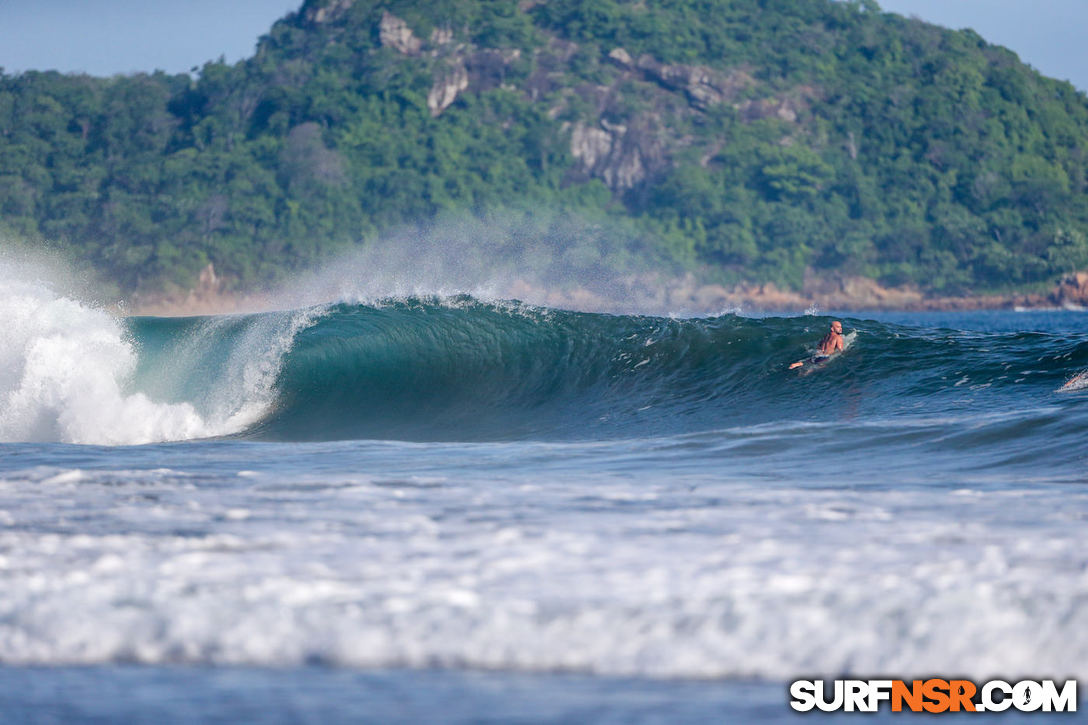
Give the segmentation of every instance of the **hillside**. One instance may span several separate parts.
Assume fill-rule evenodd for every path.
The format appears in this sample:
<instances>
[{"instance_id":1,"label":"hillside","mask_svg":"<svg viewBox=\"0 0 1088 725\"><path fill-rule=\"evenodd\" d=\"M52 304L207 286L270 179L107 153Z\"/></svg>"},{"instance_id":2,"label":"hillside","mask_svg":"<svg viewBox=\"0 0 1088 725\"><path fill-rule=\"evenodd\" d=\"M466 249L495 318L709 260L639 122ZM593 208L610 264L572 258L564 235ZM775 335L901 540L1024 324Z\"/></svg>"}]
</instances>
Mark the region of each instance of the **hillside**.
<instances>
[{"instance_id":1,"label":"hillside","mask_svg":"<svg viewBox=\"0 0 1088 725\"><path fill-rule=\"evenodd\" d=\"M943 294L1037 287L1088 264L1088 99L1071 86L1042 76L970 31L952 31L884 12L871 0L637 0L308 0L264 35L253 57L237 64L208 63L196 77L153 74L103 79L46 72L0 75L0 238L57 246L107 274L126 293L192 286L209 262L231 289L255 289L408 225L433 229L468 214L498 228L495 257L516 239L539 236L551 245L542 262L696 273L715 283L768 282L796 290L810 277L863 276Z\"/></svg>"}]
</instances>

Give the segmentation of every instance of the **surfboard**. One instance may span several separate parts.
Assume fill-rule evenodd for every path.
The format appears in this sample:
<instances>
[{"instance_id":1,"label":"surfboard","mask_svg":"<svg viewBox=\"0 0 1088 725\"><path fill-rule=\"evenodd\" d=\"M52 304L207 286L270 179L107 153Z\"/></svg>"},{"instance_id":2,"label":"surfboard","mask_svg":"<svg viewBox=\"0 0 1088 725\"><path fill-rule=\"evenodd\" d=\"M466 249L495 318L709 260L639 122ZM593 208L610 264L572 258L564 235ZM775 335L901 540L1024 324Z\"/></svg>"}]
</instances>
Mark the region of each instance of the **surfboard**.
<instances>
[{"instance_id":1,"label":"surfboard","mask_svg":"<svg viewBox=\"0 0 1088 725\"><path fill-rule=\"evenodd\" d=\"M1065 383L1058 389L1058 392L1078 391L1088 389L1088 369L1075 375Z\"/></svg>"}]
</instances>

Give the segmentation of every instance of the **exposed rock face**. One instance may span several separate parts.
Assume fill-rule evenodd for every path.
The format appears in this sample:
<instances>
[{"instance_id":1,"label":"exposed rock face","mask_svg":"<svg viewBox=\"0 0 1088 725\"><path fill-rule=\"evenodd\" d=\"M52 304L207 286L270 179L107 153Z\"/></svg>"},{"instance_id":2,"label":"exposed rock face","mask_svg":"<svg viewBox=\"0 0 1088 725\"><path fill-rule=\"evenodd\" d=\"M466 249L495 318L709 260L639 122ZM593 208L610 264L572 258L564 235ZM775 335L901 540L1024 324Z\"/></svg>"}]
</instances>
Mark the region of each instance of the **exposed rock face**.
<instances>
[{"instance_id":1,"label":"exposed rock face","mask_svg":"<svg viewBox=\"0 0 1088 725\"><path fill-rule=\"evenodd\" d=\"M852 160L856 160L858 155L858 146L853 131L849 131L847 139L844 145L844 151L845 149Z\"/></svg>"},{"instance_id":2,"label":"exposed rock face","mask_svg":"<svg viewBox=\"0 0 1088 725\"><path fill-rule=\"evenodd\" d=\"M448 27L436 27L432 32L430 38L430 42L432 46L440 46L449 44L453 39L453 31Z\"/></svg>"},{"instance_id":3,"label":"exposed rock face","mask_svg":"<svg viewBox=\"0 0 1088 725\"><path fill-rule=\"evenodd\" d=\"M509 65L522 56L519 49L480 49L466 56L465 63L468 70L472 89L476 92L490 90L502 86L505 82Z\"/></svg>"},{"instance_id":4,"label":"exposed rock face","mask_svg":"<svg viewBox=\"0 0 1088 725\"><path fill-rule=\"evenodd\" d=\"M741 118L750 121L773 117L795 124L819 91L808 87L798 87L778 98L744 99L747 90L757 87L757 81L743 69L723 71L700 65L663 64L648 54L635 59L621 46L609 51L606 59L613 77L612 83L593 86L586 84L575 87L569 97L576 98L580 106L594 108L566 126L571 132L571 152L584 172L603 181L614 191L620 192L634 189L669 166L679 151L695 146L699 163L707 167L724 146L722 141L680 136L665 131L673 118L700 114L719 104L729 104L740 111ZM546 54L537 55L537 64L542 67L530 80L530 97L536 97L557 89L549 86L546 61L555 54L551 46ZM548 111L553 118L568 111L571 105L564 100ZM780 141L786 146L795 140L787 135Z\"/></svg>"},{"instance_id":5,"label":"exposed rock face","mask_svg":"<svg viewBox=\"0 0 1088 725\"><path fill-rule=\"evenodd\" d=\"M432 116L437 116L455 101L459 93L467 89L469 85L469 75L464 63L457 57L447 62L442 70L437 73L434 83L428 95L427 103Z\"/></svg>"},{"instance_id":6,"label":"exposed rock face","mask_svg":"<svg viewBox=\"0 0 1088 725\"><path fill-rule=\"evenodd\" d=\"M436 71L432 87L428 95L428 107L433 116L437 116L454 102L460 93L470 88L475 92L485 91L503 86L509 65L521 56L520 49L483 49L467 53L461 48L446 57L443 65Z\"/></svg>"},{"instance_id":7,"label":"exposed rock face","mask_svg":"<svg viewBox=\"0 0 1088 725\"><path fill-rule=\"evenodd\" d=\"M642 55L637 62L637 68L645 73L647 77L671 89L684 92L693 106L705 111L710 106L735 99L739 93L756 83L751 76L740 70L724 73L704 66L672 65L663 64L648 55ZM616 49L623 54L618 57L609 54L613 61L619 63L626 57L630 66L629 57L623 49Z\"/></svg>"},{"instance_id":8,"label":"exposed rock face","mask_svg":"<svg viewBox=\"0 0 1088 725\"><path fill-rule=\"evenodd\" d=\"M587 126L580 121L573 126L571 137L571 153L576 159L580 160L587 171L592 172L611 152L614 140L613 135L598 127Z\"/></svg>"},{"instance_id":9,"label":"exposed rock face","mask_svg":"<svg viewBox=\"0 0 1088 725\"><path fill-rule=\"evenodd\" d=\"M317 8L311 7L306 10L306 19L311 22L317 24L326 23L339 17L354 4L354 0L334 0L331 3L323 7Z\"/></svg>"},{"instance_id":10,"label":"exposed rock face","mask_svg":"<svg viewBox=\"0 0 1088 725\"><path fill-rule=\"evenodd\" d=\"M1067 276L1059 285L1051 297L1056 304L1067 307L1088 307L1088 270Z\"/></svg>"},{"instance_id":11,"label":"exposed rock face","mask_svg":"<svg viewBox=\"0 0 1088 725\"><path fill-rule=\"evenodd\" d=\"M405 21L387 11L384 11L379 25L379 37L382 47L391 47L404 54L411 55L418 55L423 43L416 37ZM340 0L340 2L349 2L354 0Z\"/></svg>"},{"instance_id":12,"label":"exposed rock face","mask_svg":"<svg viewBox=\"0 0 1088 725\"><path fill-rule=\"evenodd\" d=\"M583 170L589 175L602 179L613 191L622 191L634 188L652 172L666 163L664 146L653 128L653 119L649 117L634 118L629 125L610 123L602 118L598 126L591 126L579 121L571 129L571 153L580 163Z\"/></svg>"},{"instance_id":13,"label":"exposed rock face","mask_svg":"<svg viewBox=\"0 0 1088 725\"><path fill-rule=\"evenodd\" d=\"M570 150L582 173L601 180L615 192L629 192L667 168L678 151L701 142L697 157L705 167L722 148L722 143L672 135L667 130L673 116L699 114L718 104L732 104L746 121L774 117L795 123L809 98L805 90L796 90L781 98L741 99L745 91L758 85L753 77L741 69L723 71L700 65L669 65L643 54L636 61L624 48L616 47L607 53L604 82L569 85L565 77L567 63L581 49L577 43L556 38L534 52L528 79L510 71L521 55L519 48L480 48L457 38L450 27L437 27L426 42L426 57L433 60L433 78L426 105L435 118L453 105L463 92L477 93L502 88L521 91L534 101L550 97L548 116L554 119L579 109L562 127L570 133ZM411 56L420 56L425 46L404 20L384 10L378 29L381 45ZM508 80L508 74L518 79L516 90ZM337 6L351 0L337 0Z\"/></svg>"},{"instance_id":14,"label":"exposed rock face","mask_svg":"<svg viewBox=\"0 0 1088 725\"><path fill-rule=\"evenodd\" d=\"M197 286L192 293L206 295L215 294L221 291L223 287L223 280L216 274L213 263L209 263L199 273Z\"/></svg>"},{"instance_id":15,"label":"exposed rock face","mask_svg":"<svg viewBox=\"0 0 1088 725\"><path fill-rule=\"evenodd\" d=\"M536 50L533 56L533 70L531 75L525 83L525 90L529 98L536 101L564 87L564 73L566 69L566 64L579 48L578 44L557 38L551 38L546 47ZM555 114L549 114L554 118Z\"/></svg>"},{"instance_id":16,"label":"exposed rock face","mask_svg":"<svg viewBox=\"0 0 1088 725\"><path fill-rule=\"evenodd\" d=\"M744 101L739 107L743 120L752 121L770 118L776 118L789 122L796 122L798 118L798 112L804 107L797 101L790 98L768 98L754 101L750 100Z\"/></svg>"},{"instance_id":17,"label":"exposed rock face","mask_svg":"<svg viewBox=\"0 0 1088 725\"><path fill-rule=\"evenodd\" d=\"M608 56L610 60L622 69L629 70L634 67L634 61L625 49L618 47L609 52Z\"/></svg>"},{"instance_id":18,"label":"exposed rock face","mask_svg":"<svg viewBox=\"0 0 1088 725\"><path fill-rule=\"evenodd\" d=\"M796 123L802 113L808 109L811 101L819 97L820 93L817 89L810 86L798 86L780 97L770 97L757 100L746 100L736 106L743 120L752 121L768 118L777 118L792 123ZM852 133L849 138L849 143L854 145L846 150L855 157L858 151Z\"/></svg>"}]
</instances>

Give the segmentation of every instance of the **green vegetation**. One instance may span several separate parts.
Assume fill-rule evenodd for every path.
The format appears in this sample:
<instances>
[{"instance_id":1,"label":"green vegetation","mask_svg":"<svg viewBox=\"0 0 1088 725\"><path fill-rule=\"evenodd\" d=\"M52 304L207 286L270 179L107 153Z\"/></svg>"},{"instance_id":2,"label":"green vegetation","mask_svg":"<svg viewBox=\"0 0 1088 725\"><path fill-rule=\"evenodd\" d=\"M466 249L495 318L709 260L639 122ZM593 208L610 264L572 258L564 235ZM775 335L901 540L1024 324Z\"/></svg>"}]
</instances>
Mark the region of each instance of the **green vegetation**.
<instances>
[{"instance_id":1,"label":"green vegetation","mask_svg":"<svg viewBox=\"0 0 1088 725\"><path fill-rule=\"evenodd\" d=\"M799 287L805 274L858 274L946 293L1039 285L1088 263L1088 99L1068 84L1045 78L970 31L951 31L880 11L876 3L821 0L551 0L541 3L506 0L310 0L263 37L253 58L236 64L208 63L195 78L157 74L102 79L40 71L0 76L0 235L56 245L105 272L127 291L190 286L209 262L236 287L257 287L404 225L435 225L457 214L524 218L524 229L543 234L574 216L592 226L582 251L597 263L693 269L720 281L759 280Z\"/></svg>"}]
</instances>

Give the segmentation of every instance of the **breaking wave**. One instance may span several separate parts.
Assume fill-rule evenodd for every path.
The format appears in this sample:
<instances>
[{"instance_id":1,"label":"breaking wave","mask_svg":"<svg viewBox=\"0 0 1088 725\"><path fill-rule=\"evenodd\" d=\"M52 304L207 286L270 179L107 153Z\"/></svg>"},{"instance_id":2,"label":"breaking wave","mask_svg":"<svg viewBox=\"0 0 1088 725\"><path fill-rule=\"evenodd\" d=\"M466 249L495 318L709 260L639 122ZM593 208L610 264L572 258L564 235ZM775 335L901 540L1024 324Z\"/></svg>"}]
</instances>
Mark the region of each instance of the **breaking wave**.
<instances>
[{"instance_id":1,"label":"breaking wave","mask_svg":"<svg viewBox=\"0 0 1088 725\"><path fill-rule=\"evenodd\" d=\"M1017 412L1050 404L1056 391L1088 366L1088 342L1083 335L926 330L859 319L844 320L858 340L848 351L818 370L788 371L789 362L804 356L829 323L829 317L749 318L732 315L698 319L593 314L481 301L470 297L408 298L237 316L125 319L53 292L40 283L8 284L0 296L0 313L8 322L8 333L0 346L0 440L127 444L235 435L274 440L394 439L401 440L575 440L677 434L753 425L887 419L906 413L928 415Z\"/></svg>"}]
</instances>

